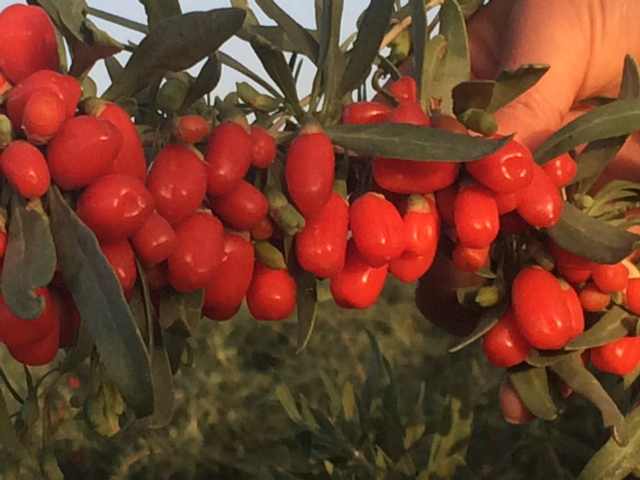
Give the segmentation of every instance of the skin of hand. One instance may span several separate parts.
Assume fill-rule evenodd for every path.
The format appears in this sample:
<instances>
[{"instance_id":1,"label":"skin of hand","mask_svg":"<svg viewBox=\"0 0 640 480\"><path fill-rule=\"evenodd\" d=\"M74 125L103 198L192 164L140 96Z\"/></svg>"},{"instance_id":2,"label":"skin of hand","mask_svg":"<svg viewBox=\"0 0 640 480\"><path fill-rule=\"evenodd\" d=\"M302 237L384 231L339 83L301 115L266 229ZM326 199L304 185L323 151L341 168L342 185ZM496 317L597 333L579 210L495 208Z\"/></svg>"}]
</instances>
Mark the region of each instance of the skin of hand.
<instances>
[{"instance_id":1,"label":"skin of hand","mask_svg":"<svg viewBox=\"0 0 640 480\"><path fill-rule=\"evenodd\" d=\"M501 134L515 133L517 138L532 149L536 148L555 131L587 110L578 104L586 99L600 96L617 97L620 87L625 54L630 54L640 61L640 34L631 19L640 16L640 2L635 0L497 0L493 0L470 19L468 26L473 76L482 79L493 79L504 69L514 69L523 64L542 63L550 65L550 69L534 87L496 114ZM640 182L640 137L636 133L627 143L605 174L606 178L623 178Z\"/></svg>"}]
</instances>

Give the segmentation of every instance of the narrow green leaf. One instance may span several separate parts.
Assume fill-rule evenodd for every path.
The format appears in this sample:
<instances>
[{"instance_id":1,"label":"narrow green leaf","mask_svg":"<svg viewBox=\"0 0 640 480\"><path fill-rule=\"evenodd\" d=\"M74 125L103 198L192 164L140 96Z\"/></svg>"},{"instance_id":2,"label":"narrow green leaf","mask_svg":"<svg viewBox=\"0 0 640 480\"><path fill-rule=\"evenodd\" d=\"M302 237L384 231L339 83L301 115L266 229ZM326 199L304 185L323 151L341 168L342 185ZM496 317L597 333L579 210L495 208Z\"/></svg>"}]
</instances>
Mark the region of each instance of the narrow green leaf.
<instances>
[{"instance_id":1,"label":"narrow green leaf","mask_svg":"<svg viewBox=\"0 0 640 480\"><path fill-rule=\"evenodd\" d=\"M315 63L318 61L319 47L317 40L303 27L299 24L272 0L256 0L256 4L263 10L263 12L281 26L289 39L308 57Z\"/></svg>"},{"instance_id":2,"label":"narrow green leaf","mask_svg":"<svg viewBox=\"0 0 640 480\"><path fill-rule=\"evenodd\" d=\"M195 292L182 294L172 290L164 293L161 298L159 309L159 323L162 329L169 331L174 334L188 337L192 337L202 317L202 309L204 301L204 291L200 290Z\"/></svg>"},{"instance_id":3,"label":"narrow green leaf","mask_svg":"<svg viewBox=\"0 0 640 480\"><path fill-rule=\"evenodd\" d=\"M440 10L440 32L447 41L447 49L441 65L436 74L429 97L442 99L441 107L442 111L449 114L453 113L453 102L452 89L461 82L469 80L471 72L468 39L464 15L457 0L445 0Z\"/></svg>"},{"instance_id":4,"label":"narrow green leaf","mask_svg":"<svg viewBox=\"0 0 640 480\"><path fill-rule=\"evenodd\" d=\"M340 37L343 7L343 0L325 0L325 5L323 9L322 22L320 29L320 51L318 63L322 76L324 97L323 106L323 116L330 121L339 118L340 113L341 101L340 83L344 73L345 63L345 56L340 47Z\"/></svg>"},{"instance_id":5,"label":"narrow green leaf","mask_svg":"<svg viewBox=\"0 0 640 480\"><path fill-rule=\"evenodd\" d=\"M427 24L425 4L424 0L412 0L408 5L410 9L412 19L411 28L411 35L413 51L413 57L415 70L418 74L417 83L421 86L425 85L424 75L425 52L427 41L426 35ZM423 91L421 87L420 95L422 99ZM443 41L446 38L442 37Z\"/></svg>"},{"instance_id":6,"label":"narrow green leaf","mask_svg":"<svg viewBox=\"0 0 640 480\"><path fill-rule=\"evenodd\" d=\"M626 422L629 432L631 432L628 444L624 446L620 446L614 438L610 438L606 443L590 460L578 477L578 480L621 480L628 477L638 466L638 451L640 451L640 408L635 408L626 418Z\"/></svg>"},{"instance_id":7,"label":"narrow green leaf","mask_svg":"<svg viewBox=\"0 0 640 480\"><path fill-rule=\"evenodd\" d=\"M226 8L204 12L192 12L176 17L170 17L158 23L138 46L128 62L122 75L111 86L104 95L108 99L112 99L131 96L144 88L148 83L150 77L163 74L168 71L180 71L190 68L202 59L216 51L221 45L240 29L246 13L242 9Z\"/></svg>"},{"instance_id":8,"label":"narrow green leaf","mask_svg":"<svg viewBox=\"0 0 640 480\"><path fill-rule=\"evenodd\" d=\"M433 92L437 74L442 67L442 63L444 59L447 49L447 41L443 35L438 34L431 38L426 42L423 54L425 58L423 63L419 82L420 94L420 100L421 104L426 106L430 97L432 97L431 92Z\"/></svg>"},{"instance_id":9,"label":"narrow green leaf","mask_svg":"<svg viewBox=\"0 0 640 480\"><path fill-rule=\"evenodd\" d=\"M577 118L550 137L535 153L535 158L538 163L542 164L580 145L597 140L627 135L640 129L640 99L630 99L618 100L595 109Z\"/></svg>"},{"instance_id":10,"label":"narrow green leaf","mask_svg":"<svg viewBox=\"0 0 640 480\"><path fill-rule=\"evenodd\" d=\"M548 234L559 246L574 253L599 263L613 264L622 260L632 252L635 244L639 241L640 237L623 229L612 226L604 222L591 217L571 204L566 202L560 223L548 230Z\"/></svg>"},{"instance_id":11,"label":"narrow green leaf","mask_svg":"<svg viewBox=\"0 0 640 480\"><path fill-rule=\"evenodd\" d=\"M558 415L557 408L550 394L548 380L547 372L545 368L538 368L526 367L513 369L509 374L509 378L511 383L526 406L536 417L548 420L554 420Z\"/></svg>"},{"instance_id":12,"label":"narrow green leaf","mask_svg":"<svg viewBox=\"0 0 640 480\"><path fill-rule=\"evenodd\" d=\"M292 421L296 423L302 423L302 417L297 406L294 398L289 388L285 384L281 384L276 387L275 392L276 396Z\"/></svg>"},{"instance_id":13,"label":"narrow green leaf","mask_svg":"<svg viewBox=\"0 0 640 480\"><path fill-rule=\"evenodd\" d=\"M14 192L11 201L11 213L8 231L8 243L3 265L1 287L3 298L10 310L17 316L24 319L34 319L42 313L44 306L44 299L34 294L36 289L48 285L51 281L55 272L57 262L55 247L50 229L49 219L42 209L40 202L27 205L19 195Z\"/></svg>"},{"instance_id":14,"label":"narrow green leaf","mask_svg":"<svg viewBox=\"0 0 640 480\"><path fill-rule=\"evenodd\" d=\"M637 61L630 55L626 55L623 71L623 76L619 98L636 98L640 97L640 72Z\"/></svg>"},{"instance_id":15,"label":"narrow green leaf","mask_svg":"<svg viewBox=\"0 0 640 480\"><path fill-rule=\"evenodd\" d=\"M113 83L123 72L124 68L120 63L115 56L111 56L104 59L105 66L110 79Z\"/></svg>"},{"instance_id":16,"label":"narrow green leaf","mask_svg":"<svg viewBox=\"0 0 640 480\"><path fill-rule=\"evenodd\" d=\"M73 297L82 319L95 342L96 347L110 379L114 382L127 402L140 418L153 413L153 390L150 367L150 358L125 299L117 277L102 252L95 236L81 221L66 202L56 186L49 190L48 199L51 212L51 227L58 255L63 278Z\"/></svg>"},{"instance_id":17,"label":"narrow green leaf","mask_svg":"<svg viewBox=\"0 0 640 480\"><path fill-rule=\"evenodd\" d=\"M571 341L565 348L567 350L581 350L604 345L635 332L636 324L638 323L638 319L632 316L623 309L615 305L597 321L593 326L578 337Z\"/></svg>"},{"instance_id":18,"label":"narrow green leaf","mask_svg":"<svg viewBox=\"0 0 640 480\"><path fill-rule=\"evenodd\" d=\"M300 269L295 276L297 287L297 318L298 340L297 353L302 352L308 344L314 331L317 320L318 312L318 304L317 281L314 275L308 272L305 272Z\"/></svg>"},{"instance_id":19,"label":"narrow green leaf","mask_svg":"<svg viewBox=\"0 0 640 480\"><path fill-rule=\"evenodd\" d=\"M90 356L94 348L95 344L91 335L85 322L82 322L80 326L76 343L67 353L61 366L61 370L64 372L69 372L73 371Z\"/></svg>"},{"instance_id":20,"label":"narrow green leaf","mask_svg":"<svg viewBox=\"0 0 640 480\"><path fill-rule=\"evenodd\" d=\"M239 72L246 76L264 88L270 93L276 97L281 98L281 94L271 85L253 72L253 71L223 52L217 52L217 56L222 64Z\"/></svg>"},{"instance_id":21,"label":"narrow green leaf","mask_svg":"<svg viewBox=\"0 0 640 480\"><path fill-rule=\"evenodd\" d=\"M380 156L418 161L440 161L463 162L475 160L495 151L502 147L510 139L491 140L452 133L440 130L402 124L384 124L382 125L341 125L328 128L327 132L336 144L360 154L372 156Z\"/></svg>"},{"instance_id":22,"label":"narrow green leaf","mask_svg":"<svg viewBox=\"0 0 640 480\"><path fill-rule=\"evenodd\" d=\"M348 382L343 386L342 395L342 407L346 421L352 421L355 417L357 413L357 404L354 387L352 383Z\"/></svg>"},{"instance_id":23,"label":"narrow green leaf","mask_svg":"<svg viewBox=\"0 0 640 480\"><path fill-rule=\"evenodd\" d=\"M372 63L378 54L378 50L389 24L393 9L393 0L371 0L370 4L364 13L362 26L358 31L358 35L354 45L350 52L348 62L341 82L339 97L357 88L365 81L370 71Z\"/></svg>"},{"instance_id":24,"label":"narrow green leaf","mask_svg":"<svg viewBox=\"0 0 640 480\"><path fill-rule=\"evenodd\" d=\"M502 304L490 309L482 314L479 322L472 333L459 341L455 343L455 345L449 348L449 353L454 353L459 351L481 338L495 326L508 308L506 304Z\"/></svg>"},{"instance_id":25,"label":"narrow green leaf","mask_svg":"<svg viewBox=\"0 0 640 480\"><path fill-rule=\"evenodd\" d=\"M455 86L452 92L453 100L453 111L456 116L467 110L472 108L477 109L486 110L491 103L496 87L496 82L491 80L472 80L463 82Z\"/></svg>"},{"instance_id":26,"label":"narrow green leaf","mask_svg":"<svg viewBox=\"0 0 640 480\"><path fill-rule=\"evenodd\" d=\"M195 81L191 86L181 108L185 109L189 107L200 98L213 91L220 81L222 72L221 63L217 53L213 53L209 58L198 75Z\"/></svg>"},{"instance_id":27,"label":"narrow green leaf","mask_svg":"<svg viewBox=\"0 0 640 480\"><path fill-rule=\"evenodd\" d=\"M265 43L254 39L251 44L260 61L269 75L279 87L288 103L296 115L301 116L303 112L300 106L300 103L294 78L283 53L277 50Z\"/></svg>"},{"instance_id":28,"label":"narrow green leaf","mask_svg":"<svg viewBox=\"0 0 640 480\"><path fill-rule=\"evenodd\" d=\"M576 352L550 367L558 376L578 394L583 396L593 403L601 412L605 427L615 427L616 438L624 444L627 439L624 418L615 403L597 380L586 368L582 360L580 352Z\"/></svg>"},{"instance_id":29,"label":"narrow green leaf","mask_svg":"<svg viewBox=\"0 0 640 480\"><path fill-rule=\"evenodd\" d=\"M491 101L487 108L488 112L495 112L504 106L510 103L532 87L544 76L549 69L549 65L537 64L529 64L521 66L514 70L505 70L501 72L497 78Z\"/></svg>"},{"instance_id":30,"label":"narrow green leaf","mask_svg":"<svg viewBox=\"0 0 640 480\"><path fill-rule=\"evenodd\" d=\"M245 26L242 31L237 35L250 42L255 37L267 43L276 49L299 54L306 55L307 53L304 46L293 42L287 35L284 29L279 26L252 24L247 26L245 21ZM309 35L317 42L318 32L314 30L306 30Z\"/></svg>"},{"instance_id":31,"label":"narrow green leaf","mask_svg":"<svg viewBox=\"0 0 640 480\"><path fill-rule=\"evenodd\" d=\"M152 29L163 20L170 17L181 15L182 12L180 6L179 0L137 0L144 6L147 17L147 23Z\"/></svg>"},{"instance_id":32,"label":"narrow green leaf","mask_svg":"<svg viewBox=\"0 0 640 480\"><path fill-rule=\"evenodd\" d=\"M526 360L528 364L534 367L548 367L562 360L565 356L573 354L571 352L569 353L561 351L553 351L549 352L545 351L539 351L535 349L531 349Z\"/></svg>"},{"instance_id":33,"label":"narrow green leaf","mask_svg":"<svg viewBox=\"0 0 640 480\"><path fill-rule=\"evenodd\" d=\"M26 452L18 437L15 429L10 419L6 401L1 388L0 389L0 444L4 447L6 451L14 455L19 458Z\"/></svg>"},{"instance_id":34,"label":"narrow green leaf","mask_svg":"<svg viewBox=\"0 0 640 480\"><path fill-rule=\"evenodd\" d=\"M156 322L154 322L153 337L153 345L151 351L151 360L152 376L154 391L154 409L153 414L150 419L150 425L154 428L163 428L170 424L173 417L174 409L174 396L173 375L169 356L165 344L164 337L165 333Z\"/></svg>"}]
</instances>

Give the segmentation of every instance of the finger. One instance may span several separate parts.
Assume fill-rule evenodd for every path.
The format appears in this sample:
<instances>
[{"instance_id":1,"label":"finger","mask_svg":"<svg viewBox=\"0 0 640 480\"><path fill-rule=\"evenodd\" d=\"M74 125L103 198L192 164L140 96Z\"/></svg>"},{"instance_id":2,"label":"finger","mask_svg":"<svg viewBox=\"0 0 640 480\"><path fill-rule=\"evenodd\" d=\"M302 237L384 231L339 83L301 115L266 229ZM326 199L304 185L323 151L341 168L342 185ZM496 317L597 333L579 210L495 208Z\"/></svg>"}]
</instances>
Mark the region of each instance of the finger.
<instances>
[{"instance_id":1,"label":"finger","mask_svg":"<svg viewBox=\"0 0 640 480\"><path fill-rule=\"evenodd\" d=\"M562 2L555 0L522 0L515 2L508 20L508 27L504 37L503 54L500 64L500 69L514 69L523 64L550 64L550 69L535 86L516 100L495 114L502 134L516 133L518 139L533 149L562 125L563 119L573 104L585 76L590 52L590 15L585 0L566 0Z\"/></svg>"},{"instance_id":2,"label":"finger","mask_svg":"<svg viewBox=\"0 0 640 480\"><path fill-rule=\"evenodd\" d=\"M506 378L501 385L499 392L499 397L500 407L505 421L511 424L518 425L529 423L536 418L531 413L526 407L516 391L511 384Z\"/></svg>"}]
</instances>

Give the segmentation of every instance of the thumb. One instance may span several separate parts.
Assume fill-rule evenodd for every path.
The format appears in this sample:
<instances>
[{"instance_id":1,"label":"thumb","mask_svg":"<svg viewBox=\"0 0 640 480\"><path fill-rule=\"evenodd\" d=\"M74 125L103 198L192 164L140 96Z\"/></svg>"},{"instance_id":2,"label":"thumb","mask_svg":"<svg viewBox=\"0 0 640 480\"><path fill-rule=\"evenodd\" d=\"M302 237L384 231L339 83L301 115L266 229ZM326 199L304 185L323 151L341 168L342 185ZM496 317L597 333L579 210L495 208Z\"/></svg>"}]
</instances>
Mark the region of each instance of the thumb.
<instances>
[{"instance_id":1,"label":"thumb","mask_svg":"<svg viewBox=\"0 0 640 480\"><path fill-rule=\"evenodd\" d=\"M500 134L516 134L516 138L533 150L562 125L564 118L569 111L577 96L584 79L590 52L586 29L581 29L575 24L582 24L581 18L576 19L576 14L567 14L567 4L574 1L558 2L551 0L539 0L535 2L527 1L519 2L514 6L508 19L508 29L504 32L502 55L500 59L501 69L514 69L525 64L550 64L549 70L534 87L496 113ZM585 9L576 7L578 14Z\"/></svg>"}]
</instances>

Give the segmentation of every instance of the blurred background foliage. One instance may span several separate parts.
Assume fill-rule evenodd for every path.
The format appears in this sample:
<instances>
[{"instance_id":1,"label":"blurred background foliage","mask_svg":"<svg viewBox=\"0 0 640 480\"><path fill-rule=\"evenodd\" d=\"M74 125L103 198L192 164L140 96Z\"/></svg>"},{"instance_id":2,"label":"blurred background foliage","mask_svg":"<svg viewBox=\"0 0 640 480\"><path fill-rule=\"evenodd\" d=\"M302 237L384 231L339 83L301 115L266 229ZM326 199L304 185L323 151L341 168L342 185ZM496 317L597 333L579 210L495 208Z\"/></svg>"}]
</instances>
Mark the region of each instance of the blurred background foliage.
<instances>
[{"instance_id":1,"label":"blurred background foliage","mask_svg":"<svg viewBox=\"0 0 640 480\"><path fill-rule=\"evenodd\" d=\"M339 310L329 301L321 305L318 326L306 351L296 354L296 322L273 324L256 323L244 310L233 320L224 324L203 320L176 379L175 415L167 427L155 430L125 429L109 440L99 436L86 427L81 406L89 372L79 372L80 389L72 391L65 376L52 391L52 415L48 433L65 479L137 478L142 479L438 479L442 478L493 479L574 478L607 437L596 410L574 395L568 401L569 410L555 422L536 421L526 426L509 426L501 417L497 393L503 372L488 366L477 344L454 355L446 352L454 339L433 326L420 315L413 303L414 287L390 282L379 305L364 312ZM23 370L3 356L2 363L23 393ZM29 478L29 474L11 467L6 455L1 459L2 478ZM32 442L41 441L40 427L31 428ZM37 423L42 419L30 419L23 408L20 418ZM33 369L34 379L43 373Z\"/></svg>"}]
</instances>

